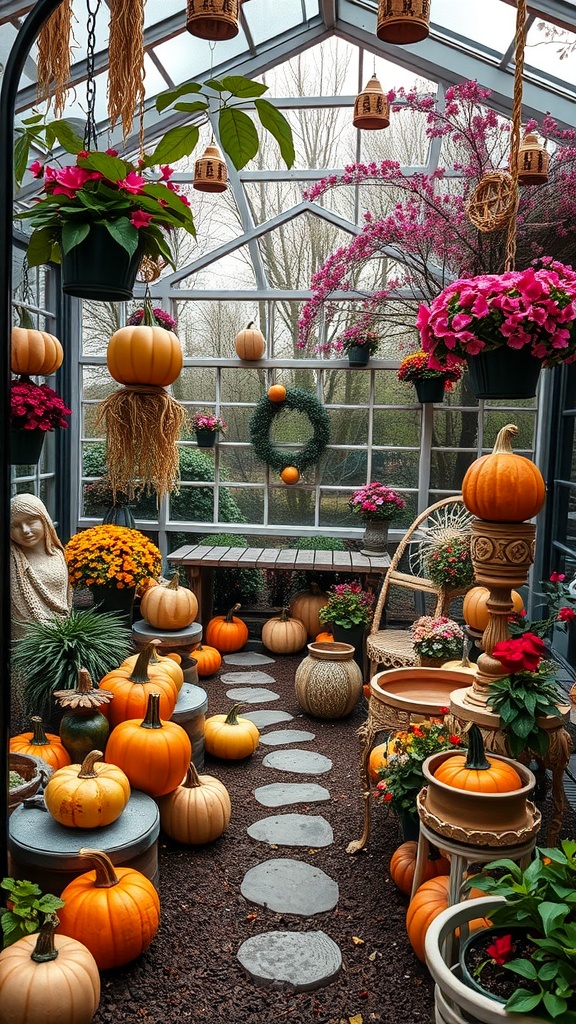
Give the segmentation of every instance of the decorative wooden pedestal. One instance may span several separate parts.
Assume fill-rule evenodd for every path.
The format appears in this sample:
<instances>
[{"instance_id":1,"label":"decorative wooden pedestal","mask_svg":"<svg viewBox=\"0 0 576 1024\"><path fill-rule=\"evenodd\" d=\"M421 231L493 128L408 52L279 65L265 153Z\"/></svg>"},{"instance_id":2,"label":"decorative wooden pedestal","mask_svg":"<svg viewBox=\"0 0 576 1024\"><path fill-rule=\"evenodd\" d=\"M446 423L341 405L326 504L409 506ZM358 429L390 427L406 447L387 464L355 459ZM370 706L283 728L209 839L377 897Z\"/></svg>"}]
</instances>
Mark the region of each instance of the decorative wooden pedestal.
<instances>
[{"instance_id":1,"label":"decorative wooden pedestal","mask_svg":"<svg viewBox=\"0 0 576 1024\"><path fill-rule=\"evenodd\" d=\"M153 639L159 639L162 643L159 652L163 657L170 653L176 653L180 655L182 668L185 682L196 685L198 681L197 665L195 660L189 656L202 640L202 625L196 621L183 630L168 631L155 629L141 618L132 625L132 632L134 643L139 649L143 647Z\"/></svg>"}]
</instances>

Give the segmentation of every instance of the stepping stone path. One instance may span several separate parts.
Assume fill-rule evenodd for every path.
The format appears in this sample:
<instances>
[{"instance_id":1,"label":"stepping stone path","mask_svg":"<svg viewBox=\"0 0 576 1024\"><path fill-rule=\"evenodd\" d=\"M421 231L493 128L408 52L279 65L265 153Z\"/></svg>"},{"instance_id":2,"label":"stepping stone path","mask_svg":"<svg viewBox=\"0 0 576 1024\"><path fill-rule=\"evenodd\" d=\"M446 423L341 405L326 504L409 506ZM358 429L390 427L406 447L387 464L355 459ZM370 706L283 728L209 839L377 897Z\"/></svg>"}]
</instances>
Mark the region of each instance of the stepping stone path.
<instances>
[{"instance_id":1,"label":"stepping stone path","mask_svg":"<svg viewBox=\"0 0 576 1024\"><path fill-rule=\"evenodd\" d=\"M262 703L274 701L280 699L280 695L268 689L253 687L239 687L227 691L226 696L232 700L244 703Z\"/></svg>"},{"instance_id":2,"label":"stepping stone path","mask_svg":"<svg viewBox=\"0 0 576 1024\"><path fill-rule=\"evenodd\" d=\"M260 737L260 742L266 745L271 745L275 746L284 744L310 741L315 739L315 734L307 731L290 729L283 729L268 733Z\"/></svg>"},{"instance_id":3,"label":"stepping stone path","mask_svg":"<svg viewBox=\"0 0 576 1024\"><path fill-rule=\"evenodd\" d=\"M342 957L338 946L323 931L268 931L250 937L239 948L237 957L250 978L258 985L297 992L314 990L333 982L341 971ZM338 902L339 890L336 882L318 867L303 860L288 858L273 858L248 869L241 884L241 892L245 899L280 914L308 917L332 910ZM276 846L306 847L312 852L333 843L333 830L323 816L287 812L259 819L247 827L248 834L257 841ZM313 782L277 782L257 788L254 792L255 801L262 806L278 808L329 801L329 790ZM281 772L309 775L325 775L332 767L332 761L320 753L310 750L293 748L272 751L263 758L262 765ZM225 685L246 684L227 691L228 698L250 704L264 703L280 699L280 695L266 687L275 681L267 672L255 671L225 672L220 678ZM283 745L313 741L316 734L303 730L279 729L260 737L263 745ZM260 729L293 719L292 715L282 711L256 710L244 714ZM224 656L225 665L250 669L257 665L274 664L274 659L250 652Z\"/></svg>"}]
</instances>

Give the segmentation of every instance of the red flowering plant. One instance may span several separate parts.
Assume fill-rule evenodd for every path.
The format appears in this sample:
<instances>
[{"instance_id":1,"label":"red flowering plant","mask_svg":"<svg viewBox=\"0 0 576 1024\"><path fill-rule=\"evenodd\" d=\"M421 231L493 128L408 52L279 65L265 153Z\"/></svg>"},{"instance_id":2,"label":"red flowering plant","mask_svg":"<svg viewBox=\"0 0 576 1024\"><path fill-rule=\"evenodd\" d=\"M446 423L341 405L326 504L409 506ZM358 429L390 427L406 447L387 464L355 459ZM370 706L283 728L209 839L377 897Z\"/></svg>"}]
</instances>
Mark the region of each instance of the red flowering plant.
<instances>
[{"instance_id":1,"label":"red flowering plant","mask_svg":"<svg viewBox=\"0 0 576 1024\"><path fill-rule=\"evenodd\" d=\"M397 373L398 380L404 383L413 383L424 380L441 379L445 380L445 391L450 391L462 376L462 367L458 365L441 370L433 368L430 364L429 355L421 349L408 355L403 359Z\"/></svg>"},{"instance_id":2,"label":"red flowering plant","mask_svg":"<svg viewBox=\"0 0 576 1024\"><path fill-rule=\"evenodd\" d=\"M28 377L23 375L12 382L10 388L10 426L12 430L31 430L51 431L57 428L67 429L68 425L66 418L72 412L54 390L45 384L39 385L35 383Z\"/></svg>"},{"instance_id":3,"label":"red flowering plant","mask_svg":"<svg viewBox=\"0 0 576 1024\"><path fill-rule=\"evenodd\" d=\"M498 714L506 737L507 746L511 756L516 757L528 750L543 755L547 752L550 740L549 731L541 727L538 720L549 715L557 717L559 704L566 702L552 677L554 673L554 664L544 660L546 646L543 639L528 631L515 638L497 643L493 648L492 655L508 674L489 684L487 702L492 711Z\"/></svg>"},{"instance_id":4,"label":"red flowering plant","mask_svg":"<svg viewBox=\"0 0 576 1024\"><path fill-rule=\"evenodd\" d=\"M394 733L390 738L388 746L390 753L378 771L379 779L374 795L380 802L390 803L395 813L415 810L417 795L425 784L422 768L423 761L434 753L452 748L460 748L464 745L460 736L452 734L443 722L433 721L422 721L421 723L409 725L408 730Z\"/></svg>"},{"instance_id":5,"label":"red flowering plant","mask_svg":"<svg viewBox=\"0 0 576 1024\"><path fill-rule=\"evenodd\" d=\"M512 615L510 621L510 631L513 636L521 635L528 631L542 638L546 637L555 626L566 631L568 623L576 620L576 580L570 584L566 584L566 575L555 571L551 573L549 580L541 584L542 592L546 601L547 613L546 618L527 622L524 612L517 612Z\"/></svg>"}]
</instances>

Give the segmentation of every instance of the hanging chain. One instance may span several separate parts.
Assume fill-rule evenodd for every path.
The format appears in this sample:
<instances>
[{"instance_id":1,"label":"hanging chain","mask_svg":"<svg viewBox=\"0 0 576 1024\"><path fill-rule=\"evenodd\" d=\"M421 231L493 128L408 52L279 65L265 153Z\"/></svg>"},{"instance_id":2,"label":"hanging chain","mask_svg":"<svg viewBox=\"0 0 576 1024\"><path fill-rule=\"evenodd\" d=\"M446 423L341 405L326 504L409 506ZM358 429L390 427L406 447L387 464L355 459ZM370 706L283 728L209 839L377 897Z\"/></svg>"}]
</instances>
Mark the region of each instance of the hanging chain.
<instances>
[{"instance_id":1,"label":"hanging chain","mask_svg":"<svg viewBox=\"0 0 576 1024\"><path fill-rule=\"evenodd\" d=\"M515 48L515 65L513 103L510 151L510 173L513 183L514 207L512 216L509 223L506 247L506 259L505 270L509 271L514 269L516 254L517 230L516 217L519 199L518 178L518 167L521 127L525 38L527 14L526 0L517 0L517 10Z\"/></svg>"},{"instance_id":2,"label":"hanging chain","mask_svg":"<svg viewBox=\"0 0 576 1024\"><path fill-rule=\"evenodd\" d=\"M95 33L97 16L102 0L95 0L91 6L91 0L86 0L88 14L87 25L87 75L86 88L87 118L84 133L84 150L97 149L96 123L95 118L96 84L94 74L96 39Z\"/></svg>"}]
</instances>

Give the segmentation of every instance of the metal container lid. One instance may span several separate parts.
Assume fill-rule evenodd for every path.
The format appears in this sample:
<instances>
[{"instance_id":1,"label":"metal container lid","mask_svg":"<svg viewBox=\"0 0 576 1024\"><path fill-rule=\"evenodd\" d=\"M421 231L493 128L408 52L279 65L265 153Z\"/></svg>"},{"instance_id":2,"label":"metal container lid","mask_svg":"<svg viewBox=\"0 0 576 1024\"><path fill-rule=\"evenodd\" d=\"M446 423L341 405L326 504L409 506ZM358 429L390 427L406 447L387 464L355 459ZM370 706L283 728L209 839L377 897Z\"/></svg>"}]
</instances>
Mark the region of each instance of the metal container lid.
<instances>
[{"instance_id":1,"label":"metal container lid","mask_svg":"<svg viewBox=\"0 0 576 1024\"><path fill-rule=\"evenodd\" d=\"M193 684L184 683L179 693L177 703L174 711L171 720L178 723L181 719L187 719L196 715L201 715L207 710L208 704L208 697L206 691L200 687Z\"/></svg>"},{"instance_id":2,"label":"metal container lid","mask_svg":"<svg viewBox=\"0 0 576 1024\"><path fill-rule=\"evenodd\" d=\"M151 847L158 837L160 829L160 818L157 804L152 798L140 791L134 790L124 810L118 819L108 826L90 829L68 828L60 824L44 809L19 805L9 819L9 851L14 858L21 862L40 867L69 871L76 870L80 873L88 869L86 861L78 856L79 847L92 847L103 851L108 855L113 864L119 865Z\"/></svg>"}]
</instances>

